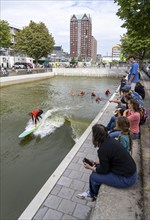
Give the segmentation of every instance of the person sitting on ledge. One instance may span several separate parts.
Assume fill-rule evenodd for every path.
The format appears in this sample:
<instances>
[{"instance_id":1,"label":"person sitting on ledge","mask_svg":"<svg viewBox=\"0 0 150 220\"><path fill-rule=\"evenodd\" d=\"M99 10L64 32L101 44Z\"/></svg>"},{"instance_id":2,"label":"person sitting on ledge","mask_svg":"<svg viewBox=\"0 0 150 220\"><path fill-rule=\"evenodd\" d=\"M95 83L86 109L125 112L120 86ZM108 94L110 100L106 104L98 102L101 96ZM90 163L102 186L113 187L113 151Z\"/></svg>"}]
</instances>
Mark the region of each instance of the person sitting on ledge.
<instances>
[{"instance_id":1,"label":"person sitting on ledge","mask_svg":"<svg viewBox=\"0 0 150 220\"><path fill-rule=\"evenodd\" d=\"M145 97L145 90L143 85L139 82L137 82L135 86L135 92L137 92L142 98L143 100Z\"/></svg>"},{"instance_id":2,"label":"person sitting on ledge","mask_svg":"<svg viewBox=\"0 0 150 220\"><path fill-rule=\"evenodd\" d=\"M121 132L119 136L118 135L118 140L127 151L129 153L132 155L132 143L133 145L132 137L132 133L130 129L130 122L127 117L121 116L119 117L118 117L116 121L116 125L119 131L120 130Z\"/></svg>"},{"instance_id":3,"label":"person sitting on ledge","mask_svg":"<svg viewBox=\"0 0 150 220\"><path fill-rule=\"evenodd\" d=\"M126 188L130 187L134 185L137 179L137 174L136 165L132 157L122 145L121 143L120 143L116 140L108 136L107 128L103 125L101 124L97 124L92 127L93 141L94 147L98 147L98 152L97 150L99 162L95 162L91 161L94 165L88 165L90 164L84 162L83 164L86 169L90 169L92 172L89 179L89 190L80 194L76 196L81 199L85 199L90 201L94 201L97 197L101 184L103 184L114 187L119 188Z\"/></svg>"}]
</instances>

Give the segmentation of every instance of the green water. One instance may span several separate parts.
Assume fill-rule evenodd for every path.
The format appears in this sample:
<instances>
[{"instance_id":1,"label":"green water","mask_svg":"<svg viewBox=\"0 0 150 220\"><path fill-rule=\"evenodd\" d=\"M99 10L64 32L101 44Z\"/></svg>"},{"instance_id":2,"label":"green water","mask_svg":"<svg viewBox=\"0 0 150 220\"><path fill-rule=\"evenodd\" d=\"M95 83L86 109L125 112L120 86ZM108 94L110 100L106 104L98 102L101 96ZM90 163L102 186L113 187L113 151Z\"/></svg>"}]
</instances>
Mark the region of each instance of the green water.
<instances>
[{"instance_id":1,"label":"green water","mask_svg":"<svg viewBox=\"0 0 150 220\"><path fill-rule=\"evenodd\" d=\"M1 119L1 138L0 136L1 145L1 220L16 220L21 214L49 177L73 146L76 140L78 139L105 104L109 98L104 94L105 90L109 88L112 94L115 91L119 83L119 79L97 78L75 77L56 77L32 83L9 86L9 87L2 88L0 93L1 97L0 113ZM31 123L28 113L37 108L43 109L44 113L43 117L46 117L43 127L36 133L28 136L23 139L19 139L18 136L25 128L27 123ZM95 92L99 96L105 99L98 104L94 99L91 98L91 92ZM85 95L83 97L79 95L81 90L85 91ZM76 94L75 96L71 96L72 92Z\"/></svg>"}]
</instances>

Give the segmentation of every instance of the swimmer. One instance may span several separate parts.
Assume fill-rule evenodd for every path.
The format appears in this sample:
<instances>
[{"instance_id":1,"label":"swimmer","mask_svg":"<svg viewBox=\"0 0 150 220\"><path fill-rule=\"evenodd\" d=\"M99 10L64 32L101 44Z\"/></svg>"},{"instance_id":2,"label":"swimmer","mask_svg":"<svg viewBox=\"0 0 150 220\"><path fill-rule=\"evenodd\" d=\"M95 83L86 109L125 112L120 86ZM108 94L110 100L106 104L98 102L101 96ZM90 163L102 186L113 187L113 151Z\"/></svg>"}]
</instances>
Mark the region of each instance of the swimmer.
<instances>
[{"instance_id":1,"label":"swimmer","mask_svg":"<svg viewBox=\"0 0 150 220\"><path fill-rule=\"evenodd\" d=\"M109 89L108 88L105 92L106 95L109 95L110 93Z\"/></svg>"},{"instance_id":2,"label":"swimmer","mask_svg":"<svg viewBox=\"0 0 150 220\"><path fill-rule=\"evenodd\" d=\"M92 92L91 96L94 97L96 97L96 94Z\"/></svg>"},{"instance_id":3,"label":"swimmer","mask_svg":"<svg viewBox=\"0 0 150 220\"><path fill-rule=\"evenodd\" d=\"M102 100L102 98L98 97L96 98L96 102L98 102Z\"/></svg>"},{"instance_id":4,"label":"swimmer","mask_svg":"<svg viewBox=\"0 0 150 220\"><path fill-rule=\"evenodd\" d=\"M72 96L75 96L76 94L74 92L70 95Z\"/></svg>"},{"instance_id":5,"label":"swimmer","mask_svg":"<svg viewBox=\"0 0 150 220\"><path fill-rule=\"evenodd\" d=\"M83 96L85 93L86 92L81 91L80 94L81 95Z\"/></svg>"}]
</instances>

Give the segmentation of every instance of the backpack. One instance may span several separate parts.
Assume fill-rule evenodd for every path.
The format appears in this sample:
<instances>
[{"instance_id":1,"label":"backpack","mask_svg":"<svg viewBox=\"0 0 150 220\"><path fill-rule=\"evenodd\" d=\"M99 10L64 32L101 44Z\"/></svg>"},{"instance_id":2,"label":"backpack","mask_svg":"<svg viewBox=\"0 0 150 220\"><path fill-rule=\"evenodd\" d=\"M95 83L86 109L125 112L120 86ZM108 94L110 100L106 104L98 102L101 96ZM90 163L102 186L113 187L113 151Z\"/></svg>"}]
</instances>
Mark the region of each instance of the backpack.
<instances>
[{"instance_id":1,"label":"backpack","mask_svg":"<svg viewBox=\"0 0 150 220\"><path fill-rule=\"evenodd\" d=\"M148 117L148 113L147 110L143 107L141 107L141 112L140 125L146 124L145 123L146 121L149 116Z\"/></svg>"}]
</instances>

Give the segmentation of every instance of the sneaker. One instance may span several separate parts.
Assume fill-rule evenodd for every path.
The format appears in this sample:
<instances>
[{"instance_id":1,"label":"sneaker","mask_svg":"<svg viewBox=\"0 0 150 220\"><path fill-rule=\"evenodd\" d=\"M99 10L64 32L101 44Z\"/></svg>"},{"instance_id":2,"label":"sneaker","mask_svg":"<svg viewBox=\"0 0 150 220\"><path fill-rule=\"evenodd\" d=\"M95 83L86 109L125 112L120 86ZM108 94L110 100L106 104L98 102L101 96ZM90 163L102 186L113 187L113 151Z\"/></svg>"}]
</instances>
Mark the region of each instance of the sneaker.
<instances>
[{"instance_id":1,"label":"sneaker","mask_svg":"<svg viewBox=\"0 0 150 220\"><path fill-rule=\"evenodd\" d=\"M83 199L90 201L94 201L95 199L92 197L91 196L88 190L87 192L83 192L83 193L77 195L78 198Z\"/></svg>"}]
</instances>

